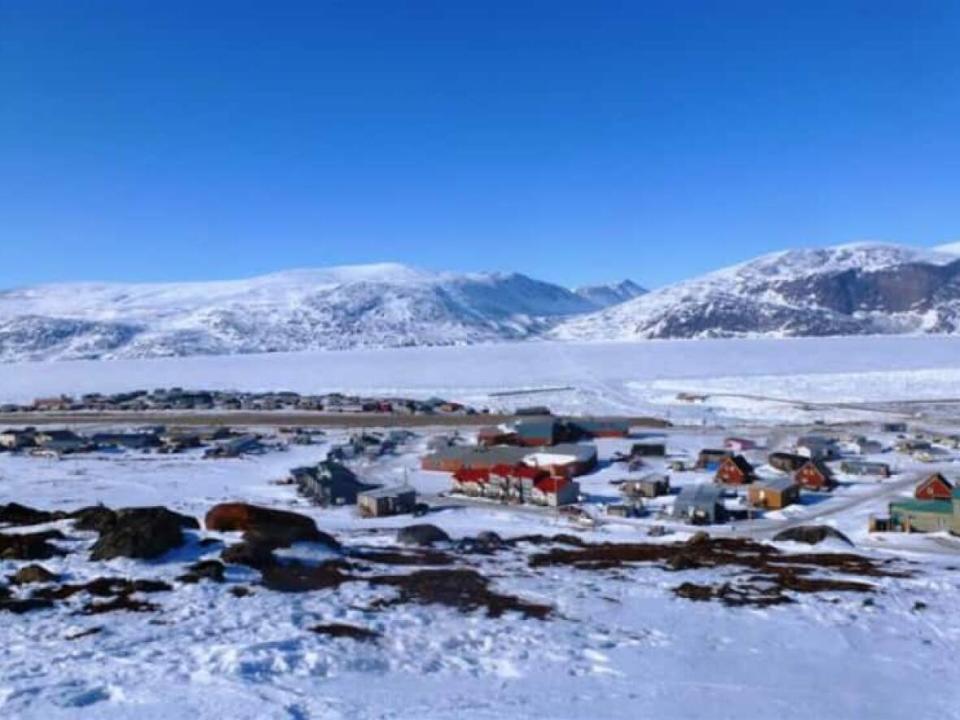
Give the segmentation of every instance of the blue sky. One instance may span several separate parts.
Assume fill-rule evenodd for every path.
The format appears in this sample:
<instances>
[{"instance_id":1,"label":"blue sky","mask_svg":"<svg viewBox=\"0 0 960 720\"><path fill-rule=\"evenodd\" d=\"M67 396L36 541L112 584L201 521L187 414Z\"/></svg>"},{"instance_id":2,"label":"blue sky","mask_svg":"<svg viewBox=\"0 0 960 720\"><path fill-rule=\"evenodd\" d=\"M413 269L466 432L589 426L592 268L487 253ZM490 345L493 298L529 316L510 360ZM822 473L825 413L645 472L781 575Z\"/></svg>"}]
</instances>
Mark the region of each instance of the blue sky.
<instances>
[{"instance_id":1,"label":"blue sky","mask_svg":"<svg viewBox=\"0 0 960 720\"><path fill-rule=\"evenodd\" d=\"M739 2L390 1L292 2L1 0L0 16L0 287L61 280L180 280L247 276L284 268L395 260L433 269L516 270L569 285L625 277L656 286L776 249L876 239L928 245L960 239L960 3L945 2Z\"/></svg>"}]
</instances>

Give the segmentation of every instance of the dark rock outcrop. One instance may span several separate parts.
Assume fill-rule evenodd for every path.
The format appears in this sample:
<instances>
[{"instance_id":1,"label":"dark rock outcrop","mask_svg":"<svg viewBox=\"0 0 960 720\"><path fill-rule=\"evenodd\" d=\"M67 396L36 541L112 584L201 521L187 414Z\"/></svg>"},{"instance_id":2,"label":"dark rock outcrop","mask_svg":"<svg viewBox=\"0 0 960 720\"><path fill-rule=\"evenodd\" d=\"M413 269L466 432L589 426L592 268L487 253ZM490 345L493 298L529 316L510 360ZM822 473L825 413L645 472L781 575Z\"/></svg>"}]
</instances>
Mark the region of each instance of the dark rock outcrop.
<instances>
[{"instance_id":1,"label":"dark rock outcrop","mask_svg":"<svg viewBox=\"0 0 960 720\"><path fill-rule=\"evenodd\" d=\"M51 544L48 540L55 539L66 539L61 532L53 530L35 533L11 534L0 534L0 559L27 560L42 560L66 554L63 550Z\"/></svg>"},{"instance_id":2,"label":"dark rock outcrop","mask_svg":"<svg viewBox=\"0 0 960 720\"><path fill-rule=\"evenodd\" d=\"M184 527L198 527L196 520L179 514L162 507L146 507L142 508L128 508L116 511L111 522L102 516L100 535L91 552L91 560L104 560L119 557L146 559L154 559L184 544L185 538L182 531Z\"/></svg>"},{"instance_id":3,"label":"dark rock outcrop","mask_svg":"<svg viewBox=\"0 0 960 720\"><path fill-rule=\"evenodd\" d=\"M52 512L35 509L15 502L0 506L0 524L19 526L27 526L50 522L63 519L68 516L67 513L56 511Z\"/></svg>"},{"instance_id":4,"label":"dark rock outcrop","mask_svg":"<svg viewBox=\"0 0 960 720\"><path fill-rule=\"evenodd\" d=\"M773 541L791 541L804 543L813 545L832 538L840 541L848 545L853 546L853 542L844 534L829 526L823 525L816 525L814 526L801 526L790 528L781 532L774 536Z\"/></svg>"},{"instance_id":5,"label":"dark rock outcrop","mask_svg":"<svg viewBox=\"0 0 960 720\"><path fill-rule=\"evenodd\" d=\"M18 570L10 579L11 584L18 585L58 582L59 576L40 565L34 564L30 564Z\"/></svg>"},{"instance_id":6,"label":"dark rock outcrop","mask_svg":"<svg viewBox=\"0 0 960 720\"><path fill-rule=\"evenodd\" d=\"M397 542L408 545L428 546L438 542L450 542L450 536L437 526L429 524L417 524L401 528L397 534Z\"/></svg>"},{"instance_id":7,"label":"dark rock outcrop","mask_svg":"<svg viewBox=\"0 0 960 720\"><path fill-rule=\"evenodd\" d=\"M196 583L203 579L207 579L219 583L225 582L225 568L222 562L215 560L204 560L193 564L188 568L188 572L177 578L180 582L189 583Z\"/></svg>"}]
</instances>

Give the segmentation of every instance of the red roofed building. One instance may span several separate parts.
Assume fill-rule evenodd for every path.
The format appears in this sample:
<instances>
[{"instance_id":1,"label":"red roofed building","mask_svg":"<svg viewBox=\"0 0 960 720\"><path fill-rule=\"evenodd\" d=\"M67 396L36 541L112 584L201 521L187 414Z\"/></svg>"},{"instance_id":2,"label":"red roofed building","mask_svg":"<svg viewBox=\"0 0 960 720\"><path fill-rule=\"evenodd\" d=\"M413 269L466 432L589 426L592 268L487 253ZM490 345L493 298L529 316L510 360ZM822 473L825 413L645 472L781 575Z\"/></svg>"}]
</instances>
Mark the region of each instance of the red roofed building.
<instances>
[{"instance_id":1,"label":"red roofed building","mask_svg":"<svg viewBox=\"0 0 960 720\"><path fill-rule=\"evenodd\" d=\"M918 484L915 490L915 498L919 500L945 500L950 501L952 498L953 485L940 473L934 473Z\"/></svg>"},{"instance_id":2,"label":"red roofed building","mask_svg":"<svg viewBox=\"0 0 960 720\"><path fill-rule=\"evenodd\" d=\"M722 484L739 485L751 483L755 478L754 467L741 455L737 455L724 458L717 470L715 476L715 481Z\"/></svg>"},{"instance_id":3,"label":"red roofed building","mask_svg":"<svg viewBox=\"0 0 960 720\"><path fill-rule=\"evenodd\" d=\"M794 480L796 484L804 488L817 491L826 490L830 490L837 484L831 471L825 464L818 460L811 460L806 463L795 473Z\"/></svg>"}]
</instances>

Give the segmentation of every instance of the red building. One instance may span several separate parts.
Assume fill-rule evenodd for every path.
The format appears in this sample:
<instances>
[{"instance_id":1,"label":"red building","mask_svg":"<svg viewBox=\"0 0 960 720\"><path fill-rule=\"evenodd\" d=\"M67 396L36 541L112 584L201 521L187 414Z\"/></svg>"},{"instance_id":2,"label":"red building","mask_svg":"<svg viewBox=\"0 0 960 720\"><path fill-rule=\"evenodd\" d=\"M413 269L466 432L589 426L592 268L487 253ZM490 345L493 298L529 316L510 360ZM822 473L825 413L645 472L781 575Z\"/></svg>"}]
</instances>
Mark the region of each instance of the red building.
<instances>
[{"instance_id":1,"label":"red building","mask_svg":"<svg viewBox=\"0 0 960 720\"><path fill-rule=\"evenodd\" d=\"M755 478L754 467L741 455L724 457L715 474L715 482L734 485L739 485L751 483Z\"/></svg>"},{"instance_id":2,"label":"red building","mask_svg":"<svg viewBox=\"0 0 960 720\"><path fill-rule=\"evenodd\" d=\"M814 491L830 490L837 484L830 469L822 462L815 460L810 460L801 467L795 474L794 479L797 485Z\"/></svg>"},{"instance_id":3,"label":"red building","mask_svg":"<svg viewBox=\"0 0 960 720\"><path fill-rule=\"evenodd\" d=\"M934 473L921 482L915 489L915 498L919 500L944 500L951 501L953 486L941 473Z\"/></svg>"}]
</instances>

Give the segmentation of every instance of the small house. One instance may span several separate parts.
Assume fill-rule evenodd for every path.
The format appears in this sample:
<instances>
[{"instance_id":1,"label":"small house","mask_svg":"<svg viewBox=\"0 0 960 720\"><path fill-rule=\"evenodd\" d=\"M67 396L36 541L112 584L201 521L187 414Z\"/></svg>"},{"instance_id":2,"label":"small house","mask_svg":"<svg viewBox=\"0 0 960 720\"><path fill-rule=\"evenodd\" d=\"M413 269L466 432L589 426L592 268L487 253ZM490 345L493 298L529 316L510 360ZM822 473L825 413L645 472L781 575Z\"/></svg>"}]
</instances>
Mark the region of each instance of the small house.
<instances>
[{"instance_id":1,"label":"small house","mask_svg":"<svg viewBox=\"0 0 960 720\"><path fill-rule=\"evenodd\" d=\"M792 473L798 470L808 462L809 458L805 456L797 454L785 452L773 452L768 457L768 464L772 467L783 472L787 472Z\"/></svg>"},{"instance_id":2,"label":"small house","mask_svg":"<svg viewBox=\"0 0 960 720\"><path fill-rule=\"evenodd\" d=\"M818 460L809 460L806 464L797 471L794 476L794 480L800 487L816 491L830 490L837 484L830 469L822 462Z\"/></svg>"},{"instance_id":3,"label":"small house","mask_svg":"<svg viewBox=\"0 0 960 720\"><path fill-rule=\"evenodd\" d=\"M741 437L729 437L724 440L724 447L729 450L736 452L741 452L755 449L757 446L756 442L750 439Z\"/></svg>"},{"instance_id":4,"label":"small house","mask_svg":"<svg viewBox=\"0 0 960 720\"><path fill-rule=\"evenodd\" d=\"M24 429L12 429L0 432L0 447L13 451L35 446L36 431L32 428L26 428Z\"/></svg>"},{"instance_id":5,"label":"small house","mask_svg":"<svg viewBox=\"0 0 960 720\"><path fill-rule=\"evenodd\" d=\"M644 511L642 505L631 503L622 503L620 504L610 504L606 505L606 514L612 517L627 518L641 517Z\"/></svg>"},{"instance_id":6,"label":"small house","mask_svg":"<svg viewBox=\"0 0 960 720\"><path fill-rule=\"evenodd\" d=\"M722 500L722 489L715 485L705 483L696 485L690 485L682 488L674 503L673 510L674 517L693 524L713 524L725 521L726 513Z\"/></svg>"},{"instance_id":7,"label":"small house","mask_svg":"<svg viewBox=\"0 0 960 720\"><path fill-rule=\"evenodd\" d=\"M881 424L880 428L882 432L889 433L907 433L907 424L903 422L886 422Z\"/></svg>"},{"instance_id":8,"label":"small house","mask_svg":"<svg viewBox=\"0 0 960 720\"><path fill-rule=\"evenodd\" d=\"M360 492L357 496L358 510L363 517L379 517L410 513L415 509L417 496L415 490L407 486L399 487L386 487Z\"/></svg>"},{"instance_id":9,"label":"small house","mask_svg":"<svg viewBox=\"0 0 960 720\"><path fill-rule=\"evenodd\" d=\"M904 532L928 532L949 531L955 533L960 532L960 491L953 489L951 500L924 500L908 499L892 502L889 506L889 521L886 525L891 529Z\"/></svg>"},{"instance_id":10,"label":"small house","mask_svg":"<svg viewBox=\"0 0 960 720\"><path fill-rule=\"evenodd\" d=\"M655 457L664 457L666 454L666 443L661 440L654 441L649 440L633 443L630 452L630 458Z\"/></svg>"},{"instance_id":11,"label":"small house","mask_svg":"<svg viewBox=\"0 0 960 720\"><path fill-rule=\"evenodd\" d=\"M751 483L755 478L755 474L753 466L741 455L733 455L725 458L720 464L715 475L715 482L730 485L739 485Z\"/></svg>"},{"instance_id":12,"label":"small house","mask_svg":"<svg viewBox=\"0 0 960 720\"><path fill-rule=\"evenodd\" d=\"M879 441L860 436L854 438L847 444L850 450L856 454L863 455L877 454L883 452L883 445Z\"/></svg>"},{"instance_id":13,"label":"small house","mask_svg":"<svg viewBox=\"0 0 960 720\"><path fill-rule=\"evenodd\" d=\"M889 477L892 473L890 466L888 464L880 462L868 462L852 460L846 460L841 463L840 468L841 472L845 474L864 476Z\"/></svg>"},{"instance_id":14,"label":"small house","mask_svg":"<svg viewBox=\"0 0 960 720\"><path fill-rule=\"evenodd\" d=\"M376 486L361 482L349 468L334 461L326 460L314 466L297 468L291 471L291 476L301 494L320 506L343 505L356 505L358 493L375 489Z\"/></svg>"},{"instance_id":15,"label":"small house","mask_svg":"<svg viewBox=\"0 0 960 720\"><path fill-rule=\"evenodd\" d=\"M950 500L952 496L953 484L945 478L942 474L938 472L927 477L916 486L914 496L917 500Z\"/></svg>"},{"instance_id":16,"label":"small house","mask_svg":"<svg viewBox=\"0 0 960 720\"><path fill-rule=\"evenodd\" d=\"M808 435L799 438L796 444L796 450L797 454L815 460L828 460L839 456L839 452L835 438L819 435Z\"/></svg>"},{"instance_id":17,"label":"small house","mask_svg":"<svg viewBox=\"0 0 960 720\"><path fill-rule=\"evenodd\" d=\"M748 490L748 502L755 507L774 510L780 509L799 501L800 489L792 479L785 477L778 477L753 484Z\"/></svg>"},{"instance_id":18,"label":"small house","mask_svg":"<svg viewBox=\"0 0 960 720\"><path fill-rule=\"evenodd\" d=\"M670 484L669 477L665 475L653 474L637 479L630 479L623 481L620 486L620 491L625 497L632 498L652 498L670 494Z\"/></svg>"},{"instance_id":19,"label":"small house","mask_svg":"<svg viewBox=\"0 0 960 720\"><path fill-rule=\"evenodd\" d=\"M699 453L696 468L711 471L717 470L724 459L733 456L733 452L725 449L702 449Z\"/></svg>"}]
</instances>

